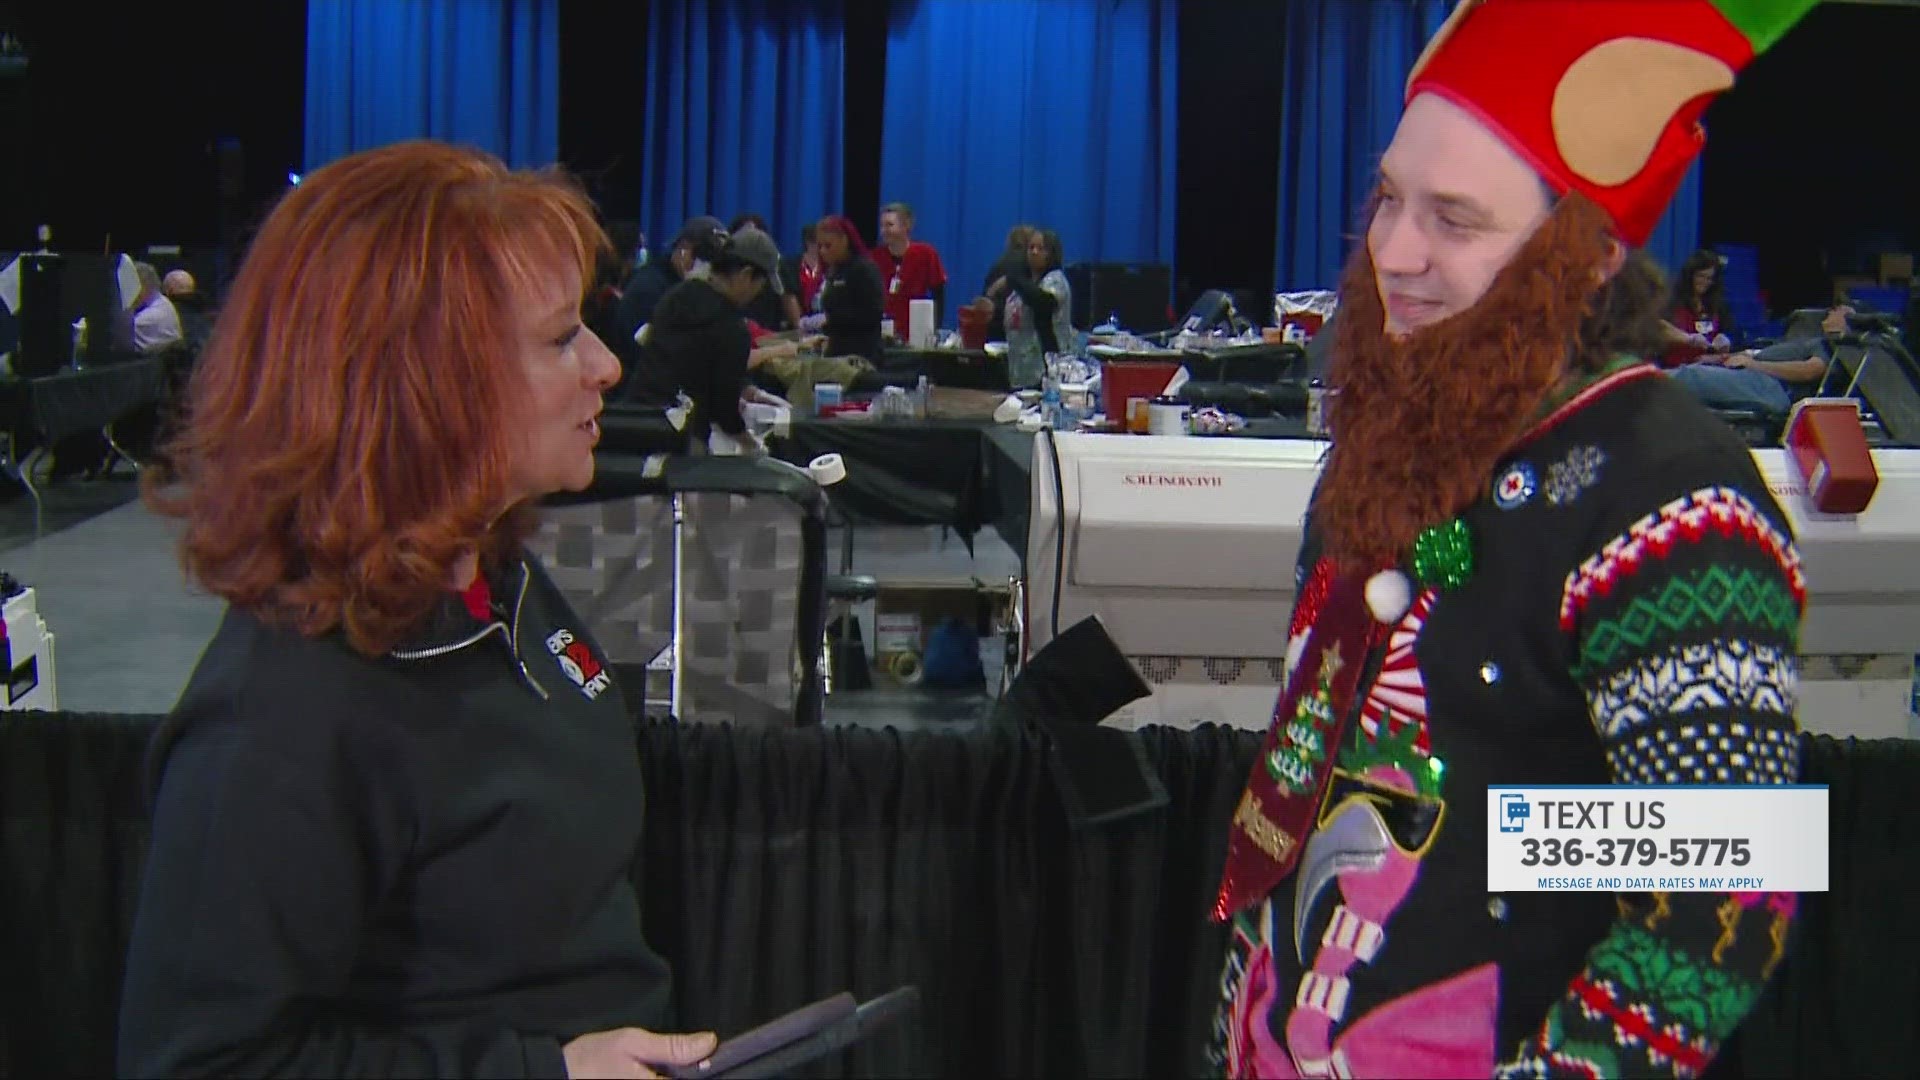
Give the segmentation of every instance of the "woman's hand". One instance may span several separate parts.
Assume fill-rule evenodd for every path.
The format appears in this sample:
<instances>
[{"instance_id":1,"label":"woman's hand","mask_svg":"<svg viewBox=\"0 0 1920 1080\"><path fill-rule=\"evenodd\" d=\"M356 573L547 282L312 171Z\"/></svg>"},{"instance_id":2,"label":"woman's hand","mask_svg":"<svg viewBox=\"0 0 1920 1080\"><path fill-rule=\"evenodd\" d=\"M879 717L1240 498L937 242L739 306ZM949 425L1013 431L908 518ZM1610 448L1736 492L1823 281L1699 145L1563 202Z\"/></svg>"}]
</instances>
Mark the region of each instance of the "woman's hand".
<instances>
[{"instance_id":1,"label":"woman's hand","mask_svg":"<svg viewBox=\"0 0 1920 1080\"><path fill-rule=\"evenodd\" d=\"M1741 352L1729 355L1720 361L1723 366L1733 369L1747 368L1756 359L1752 352Z\"/></svg>"},{"instance_id":2,"label":"woman's hand","mask_svg":"<svg viewBox=\"0 0 1920 1080\"><path fill-rule=\"evenodd\" d=\"M717 1046L717 1037L712 1032L661 1034L637 1028L625 1028L581 1035L563 1047L563 1055L569 1080L608 1078L653 1078L660 1075L650 1065L691 1066L712 1054Z\"/></svg>"},{"instance_id":3,"label":"woman's hand","mask_svg":"<svg viewBox=\"0 0 1920 1080\"><path fill-rule=\"evenodd\" d=\"M803 334L817 334L826 327L826 315L822 312L804 316L800 321L799 328Z\"/></svg>"},{"instance_id":4,"label":"woman's hand","mask_svg":"<svg viewBox=\"0 0 1920 1080\"><path fill-rule=\"evenodd\" d=\"M998 278L989 286L988 293L989 297L997 297L1007 290L1009 284L1007 277L1003 276Z\"/></svg>"},{"instance_id":5,"label":"woman's hand","mask_svg":"<svg viewBox=\"0 0 1920 1080\"><path fill-rule=\"evenodd\" d=\"M1721 333L1714 336L1711 341L1710 346L1715 352L1726 353L1731 351L1731 339L1725 333Z\"/></svg>"}]
</instances>

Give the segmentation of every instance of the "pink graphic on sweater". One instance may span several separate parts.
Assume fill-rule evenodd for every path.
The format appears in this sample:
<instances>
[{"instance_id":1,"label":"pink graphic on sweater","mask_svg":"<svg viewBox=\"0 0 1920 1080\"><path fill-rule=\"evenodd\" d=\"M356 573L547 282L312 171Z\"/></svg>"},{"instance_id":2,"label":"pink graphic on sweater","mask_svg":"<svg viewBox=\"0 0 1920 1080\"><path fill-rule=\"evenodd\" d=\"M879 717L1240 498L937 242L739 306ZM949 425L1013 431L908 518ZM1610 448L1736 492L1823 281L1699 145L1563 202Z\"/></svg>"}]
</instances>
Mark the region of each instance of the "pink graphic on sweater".
<instances>
[{"instance_id":1,"label":"pink graphic on sweater","mask_svg":"<svg viewBox=\"0 0 1920 1080\"><path fill-rule=\"evenodd\" d=\"M1247 948L1244 974L1230 993L1225 1051L1228 1076L1277 1078L1490 1076L1494 1070L1500 979L1498 965L1485 963L1399 996L1357 1017L1349 1016L1352 973L1369 969L1387 943L1392 922L1417 883L1424 858L1441 829L1445 814L1427 734L1426 698L1412 649L1431 603L1431 597L1411 611L1394 636L1380 684L1369 691L1358 744L1344 753L1292 881L1293 905L1277 920L1273 900L1263 907L1256 931L1239 939ZM1276 949L1287 949L1308 967L1296 984L1281 986ZM1309 936L1317 916L1330 902L1334 909L1317 941Z\"/></svg>"},{"instance_id":2,"label":"pink graphic on sweater","mask_svg":"<svg viewBox=\"0 0 1920 1080\"><path fill-rule=\"evenodd\" d=\"M1258 940L1250 942L1245 973L1231 1002L1227 1052L1230 1076L1251 1078L1282 1074L1275 1070L1292 1067L1288 1054L1273 1035L1271 1020L1276 1003L1276 987L1273 955L1265 933ZM1267 908L1262 906L1262 926L1268 925Z\"/></svg>"}]
</instances>

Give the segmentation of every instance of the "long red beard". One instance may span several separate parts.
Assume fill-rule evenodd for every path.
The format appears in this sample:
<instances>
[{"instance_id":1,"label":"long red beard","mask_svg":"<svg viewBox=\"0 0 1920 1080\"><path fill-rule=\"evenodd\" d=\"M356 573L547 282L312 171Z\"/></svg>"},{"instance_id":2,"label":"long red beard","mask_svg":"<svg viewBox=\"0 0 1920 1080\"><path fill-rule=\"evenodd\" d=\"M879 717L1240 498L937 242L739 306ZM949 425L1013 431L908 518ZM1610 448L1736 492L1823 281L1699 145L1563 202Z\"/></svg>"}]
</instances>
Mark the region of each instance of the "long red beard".
<instances>
[{"instance_id":1,"label":"long red beard","mask_svg":"<svg viewBox=\"0 0 1920 1080\"><path fill-rule=\"evenodd\" d=\"M1389 338L1366 243L1358 245L1341 281L1337 334L1328 382L1335 391L1328 418L1334 441L1315 508L1315 522L1326 538L1326 552L1351 568L1369 569L1403 560L1420 531L1454 517L1486 492L1494 465L1524 434L1553 388L1566 376L1611 250L1605 213L1582 197L1564 198L1470 309L1400 339Z\"/></svg>"}]
</instances>

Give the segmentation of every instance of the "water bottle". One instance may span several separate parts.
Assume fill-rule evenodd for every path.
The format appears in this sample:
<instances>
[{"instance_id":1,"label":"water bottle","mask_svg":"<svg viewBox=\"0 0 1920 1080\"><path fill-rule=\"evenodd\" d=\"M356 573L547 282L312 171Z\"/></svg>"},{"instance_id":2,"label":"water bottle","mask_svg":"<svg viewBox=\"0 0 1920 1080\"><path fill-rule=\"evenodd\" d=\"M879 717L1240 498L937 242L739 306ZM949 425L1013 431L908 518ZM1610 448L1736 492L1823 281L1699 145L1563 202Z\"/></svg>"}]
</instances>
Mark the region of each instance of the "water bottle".
<instances>
[{"instance_id":1,"label":"water bottle","mask_svg":"<svg viewBox=\"0 0 1920 1080\"><path fill-rule=\"evenodd\" d=\"M1057 427L1061 403L1060 377L1058 369L1056 356L1050 354L1045 357L1042 379L1042 393L1041 402L1043 423L1049 427Z\"/></svg>"},{"instance_id":2,"label":"water bottle","mask_svg":"<svg viewBox=\"0 0 1920 1080\"><path fill-rule=\"evenodd\" d=\"M926 419L929 413L930 385L928 377L924 374L919 376L915 390L913 406L914 415L916 419Z\"/></svg>"}]
</instances>

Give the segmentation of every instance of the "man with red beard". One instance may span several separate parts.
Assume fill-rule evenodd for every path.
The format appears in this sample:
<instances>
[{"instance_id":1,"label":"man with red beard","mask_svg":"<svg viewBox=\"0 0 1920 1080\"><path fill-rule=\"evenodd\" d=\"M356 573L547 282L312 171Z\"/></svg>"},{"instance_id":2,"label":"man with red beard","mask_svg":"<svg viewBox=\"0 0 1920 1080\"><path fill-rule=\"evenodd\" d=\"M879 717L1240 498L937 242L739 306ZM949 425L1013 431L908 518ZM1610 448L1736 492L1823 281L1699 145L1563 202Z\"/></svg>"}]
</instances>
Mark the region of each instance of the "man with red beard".
<instances>
[{"instance_id":1,"label":"man with red beard","mask_svg":"<svg viewBox=\"0 0 1920 1080\"><path fill-rule=\"evenodd\" d=\"M1782 956L1795 905L1789 894L1486 892L1488 784L1783 784L1797 781L1796 652L1805 589L1789 526L1744 446L1644 358L1659 354L1664 290L1658 271L1638 252L1704 140L1697 121L1711 98L1812 5L1812 0L1471 0L1460 5L1416 65L1368 213L1366 239L1345 271L1330 380L1332 449L1309 515L1285 690L1232 824L1216 917L1232 927L1211 1060L1230 1076L1698 1076L1733 1032Z\"/></svg>"}]
</instances>

